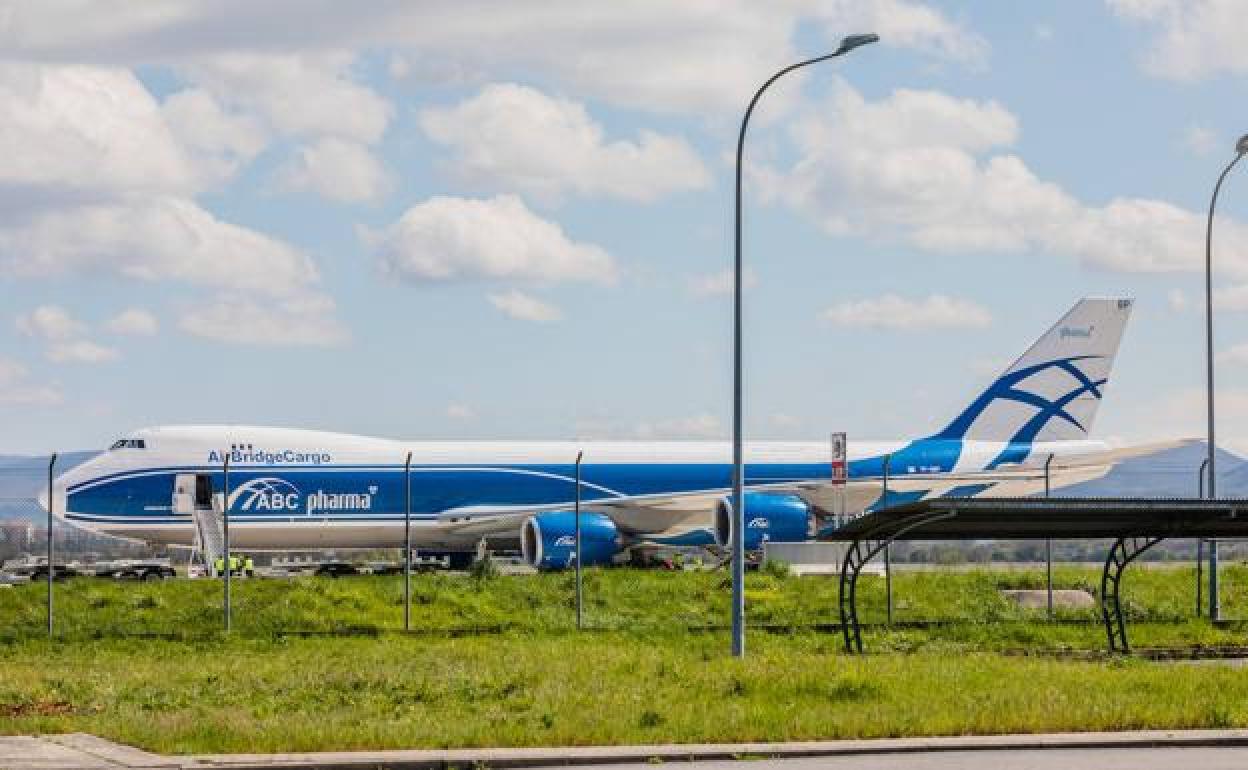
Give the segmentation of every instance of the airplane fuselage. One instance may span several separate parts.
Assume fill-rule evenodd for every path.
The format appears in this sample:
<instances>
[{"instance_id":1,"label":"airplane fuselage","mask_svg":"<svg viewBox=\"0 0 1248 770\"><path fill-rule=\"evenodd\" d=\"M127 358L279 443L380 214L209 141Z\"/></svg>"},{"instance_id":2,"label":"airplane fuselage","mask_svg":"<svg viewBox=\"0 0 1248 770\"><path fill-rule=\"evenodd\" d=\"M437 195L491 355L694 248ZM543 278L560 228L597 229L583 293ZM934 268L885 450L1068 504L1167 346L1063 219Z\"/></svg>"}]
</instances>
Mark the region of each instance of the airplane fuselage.
<instances>
[{"instance_id":1,"label":"airplane fuselage","mask_svg":"<svg viewBox=\"0 0 1248 770\"><path fill-rule=\"evenodd\" d=\"M725 442L405 442L285 429L192 427L142 430L122 444L60 477L56 485L56 512L70 521L104 533L156 543L191 546L196 534L191 508L211 505L210 495L223 495L228 502L232 541L241 549L388 547L402 545L408 510L416 544L424 548L467 549L480 537L454 526L479 511L569 509L575 496L575 457L582 451L581 496L586 511L604 502L726 493L731 483L731 447ZM1011 448L999 442L927 441L850 444L848 474L851 484L887 474L896 479L984 471ZM746 484L753 489L830 480L830 442L756 442L746 446ZM700 516L691 514L668 534L690 544L712 541L710 508ZM1024 456L1069 455L1101 448L1099 442L1071 441L1029 445ZM404 502L410 453L410 507ZM177 490L193 498L179 507ZM516 535L490 538L511 545Z\"/></svg>"}]
</instances>

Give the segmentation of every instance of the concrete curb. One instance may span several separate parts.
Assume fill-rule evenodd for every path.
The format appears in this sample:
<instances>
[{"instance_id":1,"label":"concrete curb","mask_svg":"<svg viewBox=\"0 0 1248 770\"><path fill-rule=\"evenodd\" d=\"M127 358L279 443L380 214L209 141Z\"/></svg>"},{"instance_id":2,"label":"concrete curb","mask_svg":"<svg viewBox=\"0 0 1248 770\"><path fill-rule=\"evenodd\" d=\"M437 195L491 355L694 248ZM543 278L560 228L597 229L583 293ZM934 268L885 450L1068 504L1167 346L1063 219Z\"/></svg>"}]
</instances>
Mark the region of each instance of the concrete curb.
<instances>
[{"instance_id":1,"label":"concrete curb","mask_svg":"<svg viewBox=\"0 0 1248 770\"><path fill-rule=\"evenodd\" d=\"M636 763L705 761L750 758L790 758L876 756L953 752L1075 750L1165 748L1248 748L1248 730L1180 730L1095 733L935 737L894 739L724 744L669 744L665 745L470 749L466 750L404 750L247 755L160 756L85 734L0 737L0 764L8 770L32 770L39 768L110 770L117 768L147 768L167 770L280 770L294 768L316 768L320 770L438 770L455 767L525 768Z\"/></svg>"},{"instance_id":2,"label":"concrete curb","mask_svg":"<svg viewBox=\"0 0 1248 770\"><path fill-rule=\"evenodd\" d=\"M86 733L72 733L60 735L42 737L44 741L64 747L92 758L105 767L142 768L180 768L181 762L180 758L157 755L126 745L114 742Z\"/></svg>"},{"instance_id":3,"label":"concrete curb","mask_svg":"<svg viewBox=\"0 0 1248 770\"><path fill-rule=\"evenodd\" d=\"M1248 747L1248 730L1192 730L985 736L968 736L896 739L724 744L680 744L628 746L454 750L412 750L361 752L335 752L277 755L209 755L184 758L183 769L274 770L286 768L317 768L323 770L359 770L364 767L391 770L442 770L453 767L527 768L561 766L738 759L743 758L799 758L965 751L1026 751L1068 749L1086 749Z\"/></svg>"}]
</instances>

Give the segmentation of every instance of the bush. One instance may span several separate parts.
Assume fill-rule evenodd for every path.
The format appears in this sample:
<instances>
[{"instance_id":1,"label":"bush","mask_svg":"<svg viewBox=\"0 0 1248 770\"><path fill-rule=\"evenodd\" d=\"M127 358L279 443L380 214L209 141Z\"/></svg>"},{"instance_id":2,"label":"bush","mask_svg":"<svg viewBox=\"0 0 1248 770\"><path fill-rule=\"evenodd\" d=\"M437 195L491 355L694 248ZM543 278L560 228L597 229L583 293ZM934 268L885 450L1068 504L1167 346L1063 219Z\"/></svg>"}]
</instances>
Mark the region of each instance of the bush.
<instances>
[{"instance_id":1,"label":"bush","mask_svg":"<svg viewBox=\"0 0 1248 770\"><path fill-rule=\"evenodd\" d=\"M469 573L474 580L481 581L488 581L499 577L500 573L498 566L487 553L483 558L474 561L470 568Z\"/></svg>"},{"instance_id":2,"label":"bush","mask_svg":"<svg viewBox=\"0 0 1248 770\"><path fill-rule=\"evenodd\" d=\"M767 559L764 563L762 569L763 573L772 577L780 579L788 578L792 574L791 565L783 560L773 559Z\"/></svg>"}]
</instances>

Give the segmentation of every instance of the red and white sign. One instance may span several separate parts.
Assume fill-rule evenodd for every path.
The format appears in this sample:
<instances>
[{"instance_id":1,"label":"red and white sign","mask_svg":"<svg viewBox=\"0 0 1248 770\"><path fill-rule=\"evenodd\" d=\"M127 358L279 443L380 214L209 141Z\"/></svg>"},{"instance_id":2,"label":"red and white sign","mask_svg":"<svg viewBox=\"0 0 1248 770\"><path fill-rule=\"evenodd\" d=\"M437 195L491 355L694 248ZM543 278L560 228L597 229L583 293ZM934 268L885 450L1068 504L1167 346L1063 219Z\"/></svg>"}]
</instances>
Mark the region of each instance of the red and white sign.
<instances>
[{"instance_id":1,"label":"red and white sign","mask_svg":"<svg viewBox=\"0 0 1248 770\"><path fill-rule=\"evenodd\" d=\"M844 485L847 481L847 434L843 432L838 432L831 435L831 480L834 485Z\"/></svg>"}]
</instances>

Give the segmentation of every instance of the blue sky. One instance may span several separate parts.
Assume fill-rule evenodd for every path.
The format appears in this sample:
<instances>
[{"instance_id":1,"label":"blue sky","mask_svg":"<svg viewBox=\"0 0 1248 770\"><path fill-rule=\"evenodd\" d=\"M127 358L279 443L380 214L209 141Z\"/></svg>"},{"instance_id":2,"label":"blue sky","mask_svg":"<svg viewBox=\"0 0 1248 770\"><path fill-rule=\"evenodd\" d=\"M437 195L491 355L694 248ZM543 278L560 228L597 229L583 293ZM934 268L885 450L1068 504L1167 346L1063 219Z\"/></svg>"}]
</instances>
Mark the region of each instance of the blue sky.
<instances>
[{"instance_id":1,"label":"blue sky","mask_svg":"<svg viewBox=\"0 0 1248 770\"><path fill-rule=\"evenodd\" d=\"M1248 54L1229 31L1246 27L1248 10L1230 0L954 4L905 0L587 4L186 2L0 3L0 152L0 246L0 453L98 446L139 425L196 422L260 423L417 438L696 438L728 435L730 373L731 155L741 108L759 82L783 63L829 50L845 32L878 31L884 42L780 84L767 96L749 136L746 198L748 420L751 437L818 438L835 429L875 439L933 431L1083 294L1130 295L1139 298L1096 434L1133 441L1201 433L1203 214L1211 186L1241 132ZM1216 251L1222 436L1248 449L1248 182L1231 177L1222 203Z\"/></svg>"}]
</instances>

